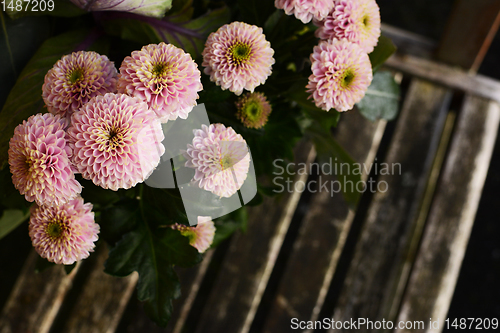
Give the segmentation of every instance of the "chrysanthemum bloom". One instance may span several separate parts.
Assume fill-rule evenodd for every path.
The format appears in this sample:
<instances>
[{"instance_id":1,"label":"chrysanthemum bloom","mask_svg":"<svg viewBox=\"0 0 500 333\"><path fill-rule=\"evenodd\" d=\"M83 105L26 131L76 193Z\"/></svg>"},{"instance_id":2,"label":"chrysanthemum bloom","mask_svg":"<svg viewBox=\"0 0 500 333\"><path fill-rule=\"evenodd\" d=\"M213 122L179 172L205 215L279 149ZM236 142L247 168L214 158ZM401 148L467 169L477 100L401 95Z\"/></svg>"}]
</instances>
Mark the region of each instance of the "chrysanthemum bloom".
<instances>
[{"instance_id":1,"label":"chrysanthemum bloom","mask_svg":"<svg viewBox=\"0 0 500 333\"><path fill-rule=\"evenodd\" d=\"M148 107L146 103L138 99L122 94L110 94L102 96L97 96L84 106L78 112L73 114L68 132L69 142L74 151L73 162L78 170L85 179L90 179L97 185L107 189L117 190L121 188L127 189L134 186L148 177L160 161L160 157L164 152L164 146L160 143L164 138L160 122L154 113Z\"/></svg>"},{"instance_id":2,"label":"chrysanthemum bloom","mask_svg":"<svg viewBox=\"0 0 500 333\"><path fill-rule=\"evenodd\" d=\"M14 135L10 141L8 155L13 184L29 202L35 201L41 205L61 204L75 197L82 190L81 186L75 178L70 159L72 152L66 141L65 122L61 117L48 114L38 114L30 117L15 128Z\"/></svg>"},{"instance_id":3,"label":"chrysanthemum bloom","mask_svg":"<svg viewBox=\"0 0 500 333\"><path fill-rule=\"evenodd\" d=\"M35 249L41 257L45 258L49 261L58 264L70 265L77 261L87 258L94 249L94 244L98 239L99 225L94 222L94 214L92 211L92 204L88 203L84 204L82 197L77 197L69 202L58 206L32 206L29 227L29 234Z\"/></svg>"},{"instance_id":4,"label":"chrysanthemum bloom","mask_svg":"<svg viewBox=\"0 0 500 333\"><path fill-rule=\"evenodd\" d=\"M309 78L309 82L306 87L314 100L317 107L327 111L334 107L337 111L346 111L352 109L354 105L362 99L372 80L372 70L370 61L368 56L357 44L351 43L346 40L335 40L323 41L313 48L314 50L310 57L312 64L312 74Z\"/></svg>"},{"instance_id":5,"label":"chrysanthemum bloom","mask_svg":"<svg viewBox=\"0 0 500 333\"><path fill-rule=\"evenodd\" d=\"M79 51L65 56L54 65L54 67L47 72L42 90L42 96L49 111L54 114L58 114L65 118L69 121L72 113L78 110L81 106L89 101L92 97L110 92L116 92L117 78L117 71L113 63L105 56L92 51L87 52L83 51Z\"/></svg>"},{"instance_id":6,"label":"chrysanthemum bloom","mask_svg":"<svg viewBox=\"0 0 500 333\"><path fill-rule=\"evenodd\" d=\"M202 53L204 70L205 74L210 75L211 80L221 87L224 90L228 89L238 95L242 93L244 89L253 92L256 87L264 83L271 74L271 68L275 61L273 57L274 51L262 32L262 28L244 23L240 22L232 22L234 23L224 25L215 32L210 34L205 44L205 48Z\"/></svg>"},{"instance_id":7,"label":"chrysanthemum bloom","mask_svg":"<svg viewBox=\"0 0 500 333\"><path fill-rule=\"evenodd\" d=\"M310 22L313 18L317 20L323 20L333 8L333 0L275 0L275 6L279 9L283 9L287 15L293 15L304 23Z\"/></svg>"},{"instance_id":8,"label":"chrysanthemum bloom","mask_svg":"<svg viewBox=\"0 0 500 333\"><path fill-rule=\"evenodd\" d=\"M202 91L201 74L196 64L189 54L181 49L170 44L161 43L144 46L140 51L135 51L129 56L124 59L120 68L118 91L139 98L147 103L149 107L153 109L162 122L179 118L186 119L188 114L197 103L198 91Z\"/></svg>"},{"instance_id":9,"label":"chrysanthemum bloom","mask_svg":"<svg viewBox=\"0 0 500 333\"><path fill-rule=\"evenodd\" d=\"M236 104L238 110L237 115L238 118L246 127L258 129L263 127L267 122L272 109L264 94L262 93L248 93L243 96L239 98Z\"/></svg>"},{"instance_id":10,"label":"chrysanthemum bloom","mask_svg":"<svg viewBox=\"0 0 500 333\"><path fill-rule=\"evenodd\" d=\"M314 23L319 27L316 31L316 36L322 39L330 39L334 38L341 39L346 39L351 42L359 44L366 53L371 53L377 44L380 33L381 22L379 8L375 0L334 0L334 8L324 20L315 20Z\"/></svg>"},{"instance_id":11,"label":"chrysanthemum bloom","mask_svg":"<svg viewBox=\"0 0 500 333\"><path fill-rule=\"evenodd\" d=\"M245 140L230 127L226 128L223 124L211 124L210 126L202 125L202 129L194 131L195 136L184 155L187 159L185 166L196 169L193 180L199 187L211 192L221 197L230 197L236 193L241 187L246 179L249 170L250 156Z\"/></svg>"},{"instance_id":12,"label":"chrysanthemum bloom","mask_svg":"<svg viewBox=\"0 0 500 333\"><path fill-rule=\"evenodd\" d=\"M215 234L216 229L213 222L210 217L198 216L198 223L195 227L191 227L177 223L171 226L173 230L179 230L182 235L188 237L190 245L191 245L197 249L199 253L204 253L211 245L213 241Z\"/></svg>"}]
</instances>

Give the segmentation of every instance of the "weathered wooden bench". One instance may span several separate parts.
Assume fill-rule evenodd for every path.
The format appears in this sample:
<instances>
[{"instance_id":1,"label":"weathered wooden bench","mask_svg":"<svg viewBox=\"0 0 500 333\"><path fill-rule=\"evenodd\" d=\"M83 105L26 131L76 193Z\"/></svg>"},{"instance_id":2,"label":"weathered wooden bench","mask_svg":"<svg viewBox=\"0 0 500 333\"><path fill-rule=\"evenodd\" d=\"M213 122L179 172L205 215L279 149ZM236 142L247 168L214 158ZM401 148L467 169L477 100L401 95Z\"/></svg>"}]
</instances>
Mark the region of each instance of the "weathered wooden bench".
<instances>
[{"instance_id":1,"label":"weathered wooden bench","mask_svg":"<svg viewBox=\"0 0 500 333\"><path fill-rule=\"evenodd\" d=\"M182 297L175 302L172 319L166 329L159 328L147 318L134 294L137 274L121 279L102 273L108 250L101 243L95 255L78 265L68 276L59 266L35 275L36 252L32 251L27 256L16 280L6 279L0 286L7 297L0 316L0 333L49 332L177 332L211 333L290 332L292 317L302 321L314 321L329 317L341 321L359 318L399 321L427 321L431 318L444 320L450 304L485 179L500 121L500 82L474 74L497 25L498 1L474 1L476 13L469 13L468 1L458 1L446 36L438 52L440 59L472 70L457 69L429 59L436 54L436 43L391 27L383 28L399 47L399 52L385 64L401 80L403 89L402 109L396 122L368 121L355 110L344 114L333 135L357 162L369 165L375 162L400 165L401 174L363 174L363 180L374 179L387 185L387 191L365 192L357 208L349 206L340 193L321 191L288 193L276 198L266 198L261 206L250 208L247 233L239 232L206 255L202 263L196 267L178 270L182 284ZM457 48L461 29L466 29L480 44L470 47L476 51L458 60L449 58ZM296 149L296 162L313 163L317 154L310 143L302 142ZM481 29L474 29L463 18L491 11L491 6L496 6L493 14L482 18ZM294 182L304 182L317 179L317 175L296 175ZM417 330L394 329L397 332L439 332L426 325L426 329ZM321 175L323 181L335 180L335 176ZM12 244L12 251L30 244ZM452 25L458 21L465 22L461 28ZM383 331L375 329L360 329L356 331ZM20 267L20 263L11 263L10 267Z\"/></svg>"}]
</instances>

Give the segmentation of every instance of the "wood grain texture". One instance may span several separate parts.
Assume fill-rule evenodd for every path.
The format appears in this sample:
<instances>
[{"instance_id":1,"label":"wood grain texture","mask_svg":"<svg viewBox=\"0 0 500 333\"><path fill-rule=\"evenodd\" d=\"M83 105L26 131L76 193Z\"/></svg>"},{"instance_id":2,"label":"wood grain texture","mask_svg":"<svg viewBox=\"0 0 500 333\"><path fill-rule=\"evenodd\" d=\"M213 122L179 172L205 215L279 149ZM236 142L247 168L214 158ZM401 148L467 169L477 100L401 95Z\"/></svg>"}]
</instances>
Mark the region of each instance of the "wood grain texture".
<instances>
[{"instance_id":1,"label":"wood grain texture","mask_svg":"<svg viewBox=\"0 0 500 333\"><path fill-rule=\"evenodd\" d=\"M437 53L437 59L453 65L457 65L472 72L476 72L481 64L498 29L500 22L500 0L455 0L455 4L450 16Z\"/></svg>"},{"instance_id":2,"label":"wood grain texture","mask_svg":"<svg viewBox=\"0 0 500 333\"><path fill-rule=\"evenodd\" d=\"M216 282L211 292L198 323L197 332L203 333L216 332L230 332L235 333L248 331L256 312L290 223L301 194L297 192L281 196L279 203L275 198L265 198L263 204L249 209L248 229L246 233L237 233L233 237ZM299 154L295 157L297 162L311 162L315 157L315 153L310 143L303 143L302 147L297 150ZM307 180L307 175L296 176L295 181L303 181Z\"/></svg>"},{"instance_id":3,"label":"wood grain texture","mask_svg":"<svg viewBox=\"0 0 500 333\"><path fill-rule=\"evenodd\" d=\"M285 271L277 291L277 295L269 312L263 332L267 333L278 332L285 332L289 330L291 318L298 318L302 320L316 320L323 304L354 216L354 212L345 201L341 193L331 192L330 183L336 179L334 175L320 175L318 183L328 182L328 186L314 195L309 205L309 209L302 223ZM343 115L335 136L339 143L358 162L369 167L373 162L386 125L385 121L370 122L356 111L352 111ZM362 177L365 181L367 176L365 173Z\"/></svg>"},{"instance_id":4,"label":"wood grain texture","mask_svg":"<svg viewBox=\"0 0 500 333\"><path fill-rule=\"evenodd\" d=\"M108 255L107 247L102 245L94 255L97 256L96 261L71 312L67 318L61 318L65 321L63 332L68 333L113 333L118 325L119 321L137 282L138 276L136 272L127 277L123 278L114 277L104 273L104 264Z\"/></svg>"},{"instance_id":5,"label":"wood grain texture","mask_svg":"<svg viewBox=\"0 0 500 333\"><path fill-rule=\"evenodd\" d=\"M395 55L388 59L384 66L420 78L434 82L452 89L460 90L500 102L500 82L482 75L473 75L457 68L409 55Z\"/></svg>"},{"instance_id":6,"label":"wood grain texture","mask_svg":"<svg viewBox=\"0 0 500 333\"><path fill-rule=\"evenodd\" d=\"M469 95L465 100L463 108L459 116L458 123L432 206L417 259L415 263L403 302L398 320L423 320L427 323L429 319L440 320L441 329L433 329L427 326L419 332L441 332L451 300L476 213L498 130L500 114L500 107L497 103ZM399 333L411 331L403 330L395 330Z\"/></svg>"},{"instance_id":7,"label":"wood grain texture","mask_svg":"<svg viewBox=\"0 0 500 333\"><path fill-rule=\"evenodd\" d=\"M58 266L52 267L41 273L35 273L35 267L38 255L33 249L19 276L11 294L4 308L0 317L0 333L19 333L30 332L45 333L49 331L66 294L70 288L73 280L79 268L79 264L68 276L65 272L62 266Z\"/></svg>"},{"instance_id":8,"label":"wood grain texture","mask_svg":"<svg viewBox=\"0 0 500 333\"><path fill-rule=\"evenodd\" d=\"M390 166L390 174L379 172L378 181L387 184L387 192L377 192L373 197L347 274L342 292L334 314L336 320L349 320L353 318L367 318L371 320L389 320L388 315L398 300L394 299L408 251L429 175L446 117L447 110L451 97L451 93L430 83L414 79L408 92L386 157L383 162ZM358 330L364 332L370 330Z\"/></svg>"}]
</instances>

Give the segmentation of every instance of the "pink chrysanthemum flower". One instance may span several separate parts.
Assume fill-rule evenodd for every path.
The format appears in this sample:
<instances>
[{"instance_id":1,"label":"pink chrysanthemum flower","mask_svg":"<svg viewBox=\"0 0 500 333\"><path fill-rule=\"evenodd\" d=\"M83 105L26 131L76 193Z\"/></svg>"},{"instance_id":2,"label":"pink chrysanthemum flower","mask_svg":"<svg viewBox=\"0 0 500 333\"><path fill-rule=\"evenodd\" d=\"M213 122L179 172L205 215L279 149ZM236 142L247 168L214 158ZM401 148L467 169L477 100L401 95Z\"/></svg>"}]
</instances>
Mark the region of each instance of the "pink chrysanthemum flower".
<instances>
[{"instance_id":1,"label":"pink chrysanthemum flower","mask_svg":"<svg viewBox=\"0 0 500 333\"><path fill-rule=\"evenodd\" d=\"M107 189L117 190L120 188L127 189L146 179L157 166L164 151L164 146L160 143L164 138L160 122L153 112L148 108L147 104L138 99L122 94L107 94L103 96L97 96L84 106L78 112L73 114L68 132L69 142L74 149L73 162L84 178L91 180L97 185Z\"/></svg>"},{"instance_id":2,"label":"pink chrysanthemum flower","mask_svg":"<svg viewBox=\"0 0 500 333\"><path fill-rule=\"evenodd\" d=\"M319 27L316 31L316 36L322 39L346 39L351 42L359 44L366 53L371 53L378 42L381 30L380 31L381 22L379 8L375 0L334 0L334 8L324 20L315 20L315 24Z\"/></svg>"},{"instance_id":3,"label":"pink chrysanthemum flower","mask_svg":"<svg viewBox=\"0 0 500 333\"><path fill-rule=\"evenodd\" d=\"M66 135L64 131L65 121L58 116L48 113L33 115L15 128L14 135L10 141L8 155L13 184L29 202L35 201L41 205L61 204L75 197L82 189L80 184L76 181L70 161L72 151L66 141Z\"/></svg>"},{"instance_id":4,"label":"pink chrysanthemum flower","mask_svg":"<svg viewBox=\"0 0 500 333\"><path fill-rule=\"evenodd\" d=\"M149 107L153 109L162 122L179 118L186 119L188 114L197 103L198 92L202 90L201 75L196 64L189 54L177 47L163 43L157 44L152 44L145 46L139 51L132 52L131 56L126 57L121 64L118 85L118 91L139 98L147 103Z\"/></svg>"},{"instance_id":5,"label":"pink chrysanthemum flower","mask_svg":"<svg viewBox=\"0 0 500 333\"><path fill-rule=\"evenodd\" d=\"M193 180L199 187L211 192L221 197L231 197L240 189L247 177L250 163L250 155L245 140L230 127L226 128L223 124L212 124L208 127L202 124L202 129L194 131L195 136L184 155L187 159L185 166L197 169L196 170Z\"/></svg>"},{"instance_id":6,"label":"pink chrysanthemum flower","mask_svg":"<svg viewBox=\"0 0 500 333\"><path fill-rule=\"evenodd\" d=\"M94 214L92 211L92 204L88 203L84 204L82 197L77 197L69 202L58 206L33 206L31 212L29 227L29 234L35 249L41 257L45 258L49 261L58 264L70 265L77 261L87 258L94 249L95 245L94 242L98 241L99 225L94 222Z\"/></svg>"},{"instance_id":7,"label":"pink chrysanthemum flower","mask_svg":"<svg viewBox=\"0 0 500 333\"><path fill-rule=\"evenodd\" d=\"M236 103L237 109L238 109L237 114L238 119L245 125L245 127L258 129L263 127L267 122L272 109L264 94L262 93L248 93L241 97L240 97Z\"/></svg>"},{"instance_id":8,"label":"pink chrysanthemum flower","mask_svg":"<svg viewBox=\"0 0 500 333\"><path fill-rule=\"evenodd\" d=\"M173 230L179 230L182 235L188 237L190 245L196 248L199 253L203 253L210 248L214 238L216 229L213 222L210 217L198 216L198 223L195 227L191 227L177 223L171 226Z\"/></svg>"},{"instance_id":9,"label":"pink chrysanthemum flower","mask_svg":"<svg viewBox=\"0 0 500 333\"><path fill-rule=\"evenodd\" d=\"M314 50L310 57L312 64L312 74L309 78L309 82L306 87L314 100L317 107L327 111L334 107L337 111L346 111L352 109L354 105L362 99L372 80L372 70L370 61L368 55L356 44L351 43L346 40L335 40L323 41L313 48Z\"/></svg>"},{"instance_id":10,"label":"pink chrysanthemum flower","mask_svg":"<svg viewBox=\"0 0 500 333\"><path fill-rule=\"evenodd\" d=\"M63 57L47 72L42 90L42 96L49 111L54 114L58 114L65 118L69 121L72 113L76 111L83 105L89 101L92 97L110 92L116 92L117 78L117 71L113 63L105 56L92 51L87 52L83 51L79 51Z\"/></svg>"},{"instance_id":11,"label":"pink chrysanthemum flower","mask_svg":"<svg viewBox=\"0 0 500 333\"><path fill-rule=\"evenodd\" d=\"M311 19L322 20L327 17L328 13L332 10L333 6L333 0L275 0L275 6L279 9L283 9L287 15L295 15L296 18L300 20L305 24L311 21Z\"/></svg>"},{"instance_id":12,"label":"pink chrysanthemum flower","mask_svg":"<svg viewBox=\"0 0 500 333\"><path fill-rule=\"evenodd\" d=\"M205 48L202 53L204 70L205 74L210 75L211 80L221 87L224 90L228 89L238 95L242 93L244 89L253 92L256 87L264 83L271 74L271 68L275 61L273 57L274 51L262 32L262 28L244 23L240 22L232 22L234 23L224 25L215 32L210 34L205 44Z\"/></svg>"}]
</instances>

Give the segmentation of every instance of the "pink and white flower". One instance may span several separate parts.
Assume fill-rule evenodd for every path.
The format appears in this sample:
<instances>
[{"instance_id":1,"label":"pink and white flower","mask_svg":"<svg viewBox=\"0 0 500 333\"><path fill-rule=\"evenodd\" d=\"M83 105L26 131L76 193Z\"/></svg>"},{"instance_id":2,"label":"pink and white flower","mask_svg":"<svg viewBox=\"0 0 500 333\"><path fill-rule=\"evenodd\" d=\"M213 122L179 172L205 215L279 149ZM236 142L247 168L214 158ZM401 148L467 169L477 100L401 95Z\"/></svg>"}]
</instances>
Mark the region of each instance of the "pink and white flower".
<instances>
[{"instance_id":1,"label":"pink and white flower","mask_svg":"<svg viewBox=\"0 0 500 333\"><path fill-rule=\"evenodd\" d=\"M245 140L230 127L226 128L223 124L211 124L210 126L202 125L202 129L194 131L195 136L191 144L189 144L187 150L184 154L187 160L185 165L196 170L193 180L199 187L211 192L221 197L231 197L240 189L247 177L250 164L250 155Z\"/></svg>"},{"instance_id":2,"label":"pink and white flower","mask_svg":"<svg viewBox=\"0 0 500 333\"><path fill-rule=\"evenodd\" d=\"M42 89L42 96L48 110L55 115L60 115L69 121L71 114L77 110L95 96L102 95L109 92L116 92L117 78L118 73L113 63L105 56L92 51L79 51L65 56L56 63L53 68L47 72Z\"/></svg>"},{"instance_id":3,"label":"pink and white flower","mask_svg":"<svg viewBox=\"0 0 500 333\"><path fill-rule=\"evenodd\" d=\"M306 87L317 107L327 111L334 108L338 111L346 111L352 109L354 105L362 99L372 80L372 70L370 61L368 55L356 44L351 43L346 40L334 40L323 41L313 48L314 50L310 57L312 64L312 73L309 78L309 82Z\"/></svg>"},{"instance_id":4,"label":"pink and white flower","mask_svg":"<svg viewBox=\"0 0 500 333\"><path fill-rule=\"evenodd\" d=\"M33 115L15 128L14 135L10 140L8 153L10 169L14 186L30 202L36 201L39 205L58 205L71 199L81 192L82 188L75 178L70 161L73 152L67 143L65 129L66 121L60 117L48 113Z\"/></svg>"},{"instance_id":5,"label":"pink and white flower","mask_svg":"<svg viewBox=\"0 0 500 333\"><path fill-rule=\"evenodd\" d=\"M262 31L259 27L240 22L232 22L234 23L224 25L215 32L210 34L205 44L205 48L202 53L204 70L205 74L210 75L210 79L218 85L224 90L228 89L238 95L242 93L244 89L253 92L256 87L264 83L271 74L271 68L275 61L273 57L274 52Z\"/></svg>"},{"instance_id":6,"label":"pink and white flower","mask_svg":"<svg viewBox=\"0 0 500 333\"><path fill-rule=\"evenodd\" d=\"M196 226L192 227L176 223L177 224L172 225L172 229L179 230L182 235L188 237L190 244L197 249L199 253L203 253L210 248L214 238L216 229L214 224L210 217L202 216L198 216L198 223Z\"/></svg>"},{"instance_id":7,"label":"pink and white flower","mask_svg":"<svg viewBox=\"0 0 500 333\"><path fill-rule=\"evenodd\" d=\"M153 110L163 123L179 118L186 119L188 114L197 103L198 92L202 90L201 75L196 64L189 54L177 47L163 43L157 44L152 44L145 46L139 51L132 52L131 56L126 57L121 64L118 85L118 91L143 100Z\"/></svg>"},{"instance_id":8,"label":"pink and white flower","mask_svg":"<svg viewBox=\"0 0 500 333\"><path fill-rule=\"evenodd\" d=\"M295 15L296 18L300 20L305 24L311 21L311 19L322 20L326 17L333 7L333 0L275 0L275 6L279 9L283 9L287 15Z\"/></svg>"},{"instance_id":9,"label":"pink and white flower","mask_svg":"<svg viewBox=\"0 0 500 333\"><path fill-rule=\"evenodd\" d=\"M68 130L69 143L74 148L73 163L85 179L90 179L97 185L107 189L117 190L121 188L128 189L145 180L153 171L159 163L161 156L164 152L164 147L161 143L164 137L160 123L154 112L149 109L146 103L139 99L122 94L107 94L93 99L72 116L71 124Z\"/></svg>"},{"instance_id":10,"label":"pink and white flower","mask_svg":"<svg viewBox=\"0 0 500 333\"><path fill-rule=\"evenodd\" d=\"M334 0L334 8L326 18L314 20L314 23L319 27L316 31L316 36L322 39L345 39L349 41L360 45L363 50L367 53L371 53L377 44L381 31L381 22L379 8L375 0Z\"/></svg>"},{"instance_id":11,"label":"pink and white flower","mask_svg":"<svg viewBox=\"0 0 500 333\"><path fill-rule=\"evenodd\" d=\"M32 206L29 224L29 234L35 249L41 257L45 258L49 261L58 264L70 265L78 261L86 258L94 251L95 243L98 239L99 225L94 222L94 214L92 211L92 204L88 203L84 204L82 197L78 197L66 203L58 206Z\"/></svg>"}]
</instances>

